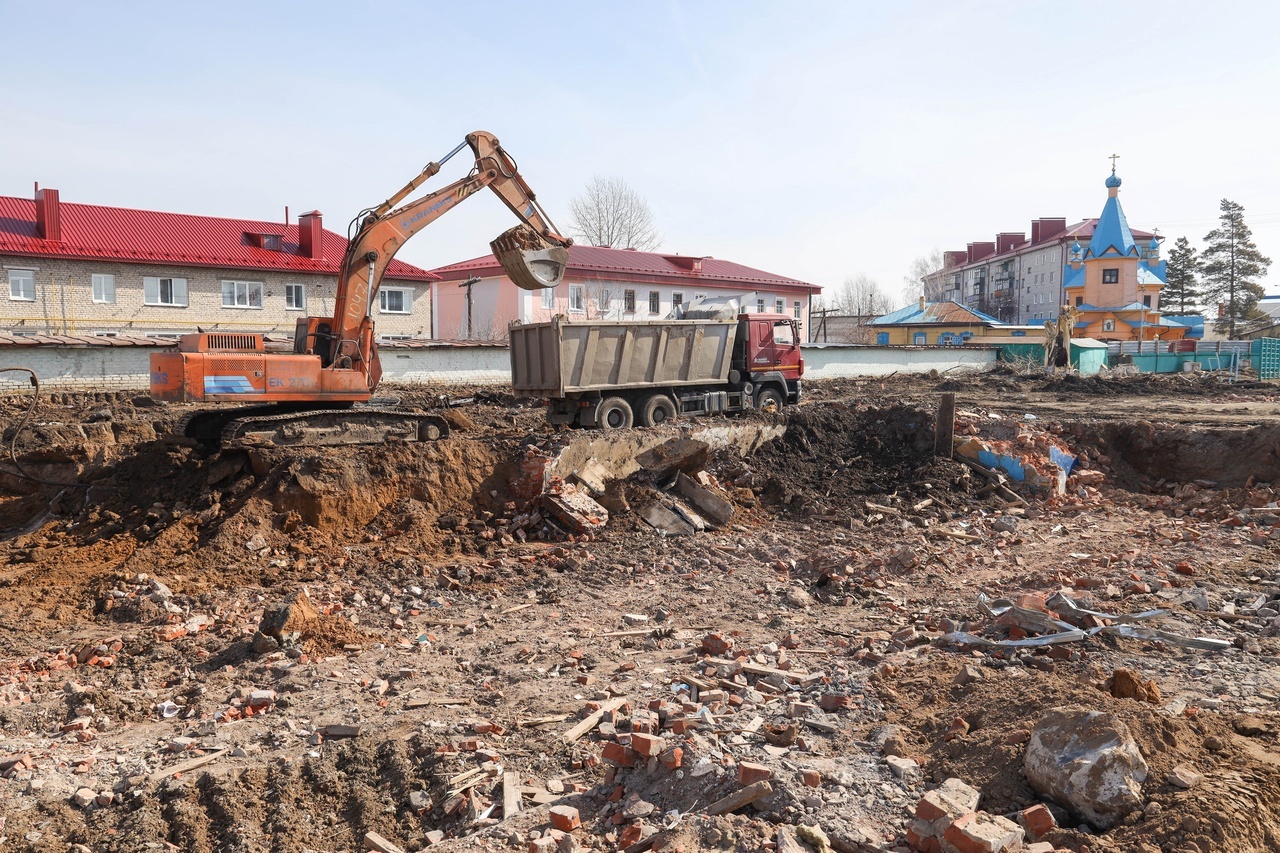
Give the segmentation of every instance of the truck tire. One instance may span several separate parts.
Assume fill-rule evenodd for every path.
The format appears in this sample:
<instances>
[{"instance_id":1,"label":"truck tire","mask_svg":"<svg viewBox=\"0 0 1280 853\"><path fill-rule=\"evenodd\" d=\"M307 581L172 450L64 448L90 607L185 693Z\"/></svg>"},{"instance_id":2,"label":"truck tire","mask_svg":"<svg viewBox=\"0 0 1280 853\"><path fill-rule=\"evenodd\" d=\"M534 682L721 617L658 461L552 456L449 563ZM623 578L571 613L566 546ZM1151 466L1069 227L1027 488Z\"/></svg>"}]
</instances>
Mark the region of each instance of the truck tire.
<instances>
[{"instance_id":1,"label":"truck tire","mask_svg":"<svg viewBox=\"0 0 1280 853\"><path fill-rule=\"evenodd\" d=\"M762 387L756 394L754 404L756 409L764 411L772 410L781 412L785 402L781 393L775 388L771 386Z\"/></svg>"},{"instance_id":2,"label":"truck tire","mask_svg":"<svg viewBox=\"0 0 1280 853\"><path fill-rule=\"evenodd\" d=\"M609 430L614 429L627 429L632 427L634 423L634 415L630 404L624 399L620 397L611 397L604 400L601 404L598 411L598 423L601 429Z\"/></svg>"},{"instance_id":3,"label":"truck tire","mask_svg":"<svg viewBox=\"0 0 1280 853\"><path fill-rule=\"evenodd\" d=\"M657 426L668 422L674 419L677 413L676 407L672 399L662 394L656 394L646 399L641 408L639 421L641 426Z\"/></svg>"}]
</instances>

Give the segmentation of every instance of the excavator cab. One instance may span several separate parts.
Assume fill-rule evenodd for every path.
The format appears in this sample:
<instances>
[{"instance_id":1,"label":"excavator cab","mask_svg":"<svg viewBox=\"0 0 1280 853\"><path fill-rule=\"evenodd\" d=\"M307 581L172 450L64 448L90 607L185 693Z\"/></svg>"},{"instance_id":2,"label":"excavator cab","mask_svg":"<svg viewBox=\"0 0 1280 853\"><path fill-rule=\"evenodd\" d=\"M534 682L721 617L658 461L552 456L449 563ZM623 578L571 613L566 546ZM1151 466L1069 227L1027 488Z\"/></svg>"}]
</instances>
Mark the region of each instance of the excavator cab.
<instances>
[{"instance_id":1,"label":"excavator cab","mask_svg":"<svg viewBox=\"0 0 1280 853\"><path fill-rule=\"evenodd\" d=\"M504 232L491 242L490 246L496 258L512 282L518 287L525 290L539 290L556 287L564 278L569 260L569 253L567 248L553 244L528 225L519 225Z\"/></svg>"}]
</instances>

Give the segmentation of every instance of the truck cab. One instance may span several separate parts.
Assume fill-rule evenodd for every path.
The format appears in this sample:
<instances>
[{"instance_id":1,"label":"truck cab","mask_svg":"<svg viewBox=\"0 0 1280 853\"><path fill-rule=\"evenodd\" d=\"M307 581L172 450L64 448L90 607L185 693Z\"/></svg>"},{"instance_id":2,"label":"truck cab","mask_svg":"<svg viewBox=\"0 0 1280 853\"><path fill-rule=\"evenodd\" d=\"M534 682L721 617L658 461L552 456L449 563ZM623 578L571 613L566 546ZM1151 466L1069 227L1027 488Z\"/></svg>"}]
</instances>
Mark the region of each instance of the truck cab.
<instances>
[{"instance_id":1,"label":"truck cab","mask_svg":"<svg viewBox=\"0 0 1280 853\"><path fill-rule=\"evenodd\" d=\"M753 313L739 315L739 328L732 362L754 389L755 408L781 407L786 404L798 402L801 392L801 379L804 367L795 320L778 314Z\"/></svg>"}]
</instances>

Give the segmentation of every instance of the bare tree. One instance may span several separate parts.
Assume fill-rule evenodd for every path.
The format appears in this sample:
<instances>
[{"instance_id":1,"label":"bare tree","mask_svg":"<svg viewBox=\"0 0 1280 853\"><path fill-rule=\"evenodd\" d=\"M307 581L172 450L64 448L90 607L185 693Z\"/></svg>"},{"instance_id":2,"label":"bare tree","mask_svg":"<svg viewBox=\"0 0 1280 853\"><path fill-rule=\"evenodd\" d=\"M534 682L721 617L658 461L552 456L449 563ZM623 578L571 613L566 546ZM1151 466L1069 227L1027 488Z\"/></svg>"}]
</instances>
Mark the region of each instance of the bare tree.
<instances>
[{"instance_id":1,"label":"bare tree","mask_svg":"<svg viewBox=\"0 0 1280 853\"><path fill-rule=\"evenodd\" d=\"M892 310L892 303L890 298L873 279L862 272L857 275L846 278L840 287L832 296L831 306L841 314L857 317L874 317Z\"/></svg>"},{"instance_id":2,"label":"bare tree","mask_svg":"<svg viewBox=\"0 0 1280 853\"><path fill-rule=\"evenodd\" d=\"M595 175L582 192L570 201L571 225L575 236L595 246L605 246L622 249L632 248L642 251L651 251L659 247L662 239L656 228L653 212L645 199L620 178Z\"/></svg>"},{"instance_id":3,"label":"bare tree","mask_svg":"<svg viewBox=\"0 0 1280 853\"><path fill-rule=\"evenodd\" d=\"M915 300L922 296L931 302L941 301L947 288L941 278L931 281L925 281L929 276L941 270L943 265L943 255L942 250L935 248L915 258L909 266L908 274L904 278L904 294L910 300Z\"/></svg>"}]
</instances>

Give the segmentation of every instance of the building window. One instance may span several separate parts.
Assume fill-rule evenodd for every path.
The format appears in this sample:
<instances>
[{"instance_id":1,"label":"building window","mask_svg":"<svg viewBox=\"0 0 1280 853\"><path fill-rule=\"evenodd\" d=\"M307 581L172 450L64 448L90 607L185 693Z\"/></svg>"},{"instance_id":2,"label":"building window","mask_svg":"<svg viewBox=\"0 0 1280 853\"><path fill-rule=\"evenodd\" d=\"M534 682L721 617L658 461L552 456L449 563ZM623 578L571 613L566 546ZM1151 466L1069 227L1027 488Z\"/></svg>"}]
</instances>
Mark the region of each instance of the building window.
<instances>
[{"instance_id":1,"label":"building window","mask_svg":"<svg viewBox=\"0 0 1280 853\"><path fill-rule=\"evenodd\" d=\"M285 284L285 307L289 310L306 310L305 286L301 284Z\"/></svg>"},{"instance_id":2,"label":"building window","mask_svg":"<svg viewBox=\"0 0 1280 853\"><path fill-rule=\"evenodd\" d=\"M93 303L114 304L116 301L114 275L108 274L92 274L92 299Z\"/></svg>"},{"instance_id":3,"label":"building window","mask_svg":"<svg viewBox=\"0 0 1280 853\"><path fill-rule=\"evenodd\" d=\"M1119 268L1106 268L1103 271L1102 283L1118 283L1119 279Z\"/></svg>"},{"instance_id":4,"label":"building window","mask_svg":"<svg viewBox=\"0 0 1280 853\"><path fill-rule=\"evenodd\" d=\"M635 291L631 289L626 289L624 292L624 313L635 313Z\"/></svg>"},{"instance_id":5,"label":"building window","mask_svg":"<svg viewBox=\"0 0 1280 853\"><path fill-rule=\"evenodd\" d=\"M569 310L574 313L585 313L585 301L584 286L580 284L571 284L569 288Z\"/></svg>"},{"instance_id":6,"label":"building window","mask_svg":"<svg viewBox=\"0 0 1280 853\"><path fill-rule=\"evenodd\" d=\"M673 308L684 303L683 292L673 292L672 297Z\"/></svg>"},{"instance_id":7,"label":"building window","mask_svg":"<svg viewBox=\"0 0 1280 853\"><path fill-rule=\"evenodd\" d=\"M1078 307L1082 306L1083 302L1083 298L1078 295L1075 299L1075 306Z\"/></svg>"},{"instance_id":8,"label":"building window","mask_svg":"<svg viewBox=\"0 0 1280 853\"><path fill-rule=\"evenodd\" d=\"M765 300L762 298L758 298L756 307L757 313L764 313L765 309Z\"/></svg>"},{"instance_id":9,"label":"building window","mask_svg":"<svg viewBox=\"0 0 1280 853\"><path fill-rule=\"evenodd\" d=\"M259 282L224 280L222 284L222 308L251 308L262 309L263 284Z\"/></svg>"},{"instance_id":10,"label":"building window","mask_svg":"<svg viewBox=\"0 0 1280 853\"><path fill-rule=\"evenodd\" d=\"M384 287L379 290L379 308L381 313L407 314L412 313L413 297L413 290L406 288L392 288Z\"/></svg>"},{"instance_id":11,"label":"building window","mask_svg":"<svg viewBox=\"0 0 1280 853\"><path fill-rule=\"evenodd\" d=\"M1149 295L1143 295L1143 306L1149 309L1152 307L1152 297Z\"/></svg>"},{"instance_id":12,"label":"building window","mask_svg":"<svg viewBox=\"0 0 1280 853\"><path fill-rule=\"evenodd\" d=\"M659 291L650 291L648 295L648 310L649 314L654 315L658 314L660 310L660 295Z\"/></svg>"},{"instance_id":13,"label":"building window","mask_svg":"<svg viewBox=\"0 0 1280 853\"><path fill-rule=\"evenodd\" d=\"M118 337L118 331L99 330L92 333L93 337L102 337L113 338Z\"/></svg>"},{"instance_id":14,"label":"building window","mask_svg":"<svg viewBox=\"0 0 1280 853\"><path fill-rule=\"evenodd\" d=\"M20 269L12 269L7 272L10 289L10 296L11 300L35 301L35 287L34 270Z\"/></svg>"},{"instance_id":15,"label":"building window","mask_svg":"<svg viewBox=\"0 0 1280 853\"><path fill-rule=\"evenodd\" d=\"M377 339L388 342L412 340L414 336L407 334L379 334Z\"/></svg>"},{"instance_id":16,"label":"building window","mask_svg":"<svg viewBox=\"0 0 1280 853\"><path fill-rule=\"evenodd\" d=\"M552 287L546 287L541 292L541 308L552 311L555 307L555 289Z\"/></svg>"},{"instance_id":17,"label":"building window","mask_svg":"<svg viewBox=\"0 0 1280 853\"><path fill-rule=\"evenodd\" d=\"M793 301L793 315L796 320L802 320L802 305L801 301Z\"/></svg>"},{"instance_id":18,"label":"building window","mask_svg":"<svg viewBox=\"0 0 1280 853\"><path fill-rule=\"evenodd\" d=\"M775 313L781 314L785 314L785 301L782 299L775 299Z\"/></svg>"},{"instance_id":19,"label":"building window","mask_svg":"<svg viewBox=\"0 0 1280 853\"><path fill-rule=\"evenodd\" d=\"M186 307L188 303L188 295L187 280L183 278L168 278L144 277L144 304L154 306Z\"/></svg>"},{"instance_id":20,"label":"building window","mask_svg":"<svg viewBox=\"0 0 1280 853\"><path fill-rule=\"evenodd\" d=\"M603 289L599 291L598 300L598 308L602 311L608 311L611 305L611 291L608 289Z\"/></svg>"}]
</instances>

